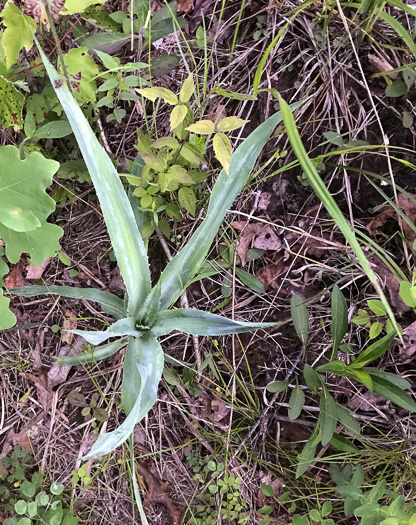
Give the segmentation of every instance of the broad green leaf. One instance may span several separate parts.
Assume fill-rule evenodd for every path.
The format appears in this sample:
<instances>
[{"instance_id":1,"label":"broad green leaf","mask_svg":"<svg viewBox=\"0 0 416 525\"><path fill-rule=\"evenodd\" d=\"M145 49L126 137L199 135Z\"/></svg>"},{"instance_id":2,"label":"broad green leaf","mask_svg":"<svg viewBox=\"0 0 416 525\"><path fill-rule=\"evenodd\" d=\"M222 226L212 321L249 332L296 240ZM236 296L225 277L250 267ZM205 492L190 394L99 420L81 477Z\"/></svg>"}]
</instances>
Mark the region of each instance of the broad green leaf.
<instances>
[{"instance_id":1,"label":"broad green leaf","mask_svg":"<svg viewBox=\"0 0 416 525\"><path fill-rule=\"evenodd\" d=\"M86 341L94 345L98 345L112 337L116 337L133 336L139 338L143 335L143 330L137 327L137 323L136 318L130 317L121 319L112 324L107 330L103 331L67 330L71 333L82 336ZM146 333L148 328L146 327Z\"/></svg>"},{"instance_id":2,"label":"broad green leaf","mask_svg":"<svg viewBox=\"0 0 416 525\"><path fill-rule=\"evenodd\" d=\"M11 127L16 131L20 131L22 127L22 112L25 99L22 93L16 89L12 82L10 82L4 77L0 76L0 126L4 129Z\"/></svg>"},{"instance_id":3,"label":"broad green leaf","mask_svg":"<svg viewBox=\"0 0 416 525\"><path fill-rule=\"evenodd\" d=\"M372 324L370 328L369 335L370 339L374 339L379 336L383 328L383 324L382 323L377 321Z\"/></svg>"},{"instance_id":4,"label":"broad green leaf","mask_svg":"<svg viewBox=\"0 0 416 525\"><path fill-rule=\"evenodd\" d=\"M221 316L200 310L186 309L178 309L161 312L156 322L152 327L150 331L151 336L158 337L169 333L175 330L190 334L210 336L218 336L222 335L243 333L259 329L264 329L268 327L274 326L278 323L256 323L235 321Z\"/></svg>"},{"instance_id":5,"label":"broad green leaf","mask_svg":"<svg viewBox=\"0 0 416 525\"><path fill-rule=\"evenodd\" d=\"M335 430L337 421L337 405L333 397L325 387L321 393L320 404L320 410L321 432L321 442L323 446L327 445L331 440Z\"/></svg>"},{"instance_id":6,"label":"broad green leaf","mask_svg":"<svg viewBox=\"0 0 416 525\"><path fill-rule=\"evenodd\" d=\"M223 119L218 122L217 127L218 131L223 132L227 132L235 130L243 126L250 121L244 120L240 118L232 116L233 117L227 117Z\"/></svg>"},{"instance_id":7,"label":"broad green leaf","mask_svg":"<svg viewBox=\"0 0 416 525\"><path fill-rule=\"evenodd\" d=\"M361 368L372 361L380 357L387 351L395 337L397 333L393 332L388 334L381 339L372 344L359 354L357 358L353 362L348 365L348 370L352 369Z\"/></svg>"},{"instance_id":8,"label":"broad green leaf","mask_svg":"<svg viewBox=\"0 0 416 525\"><path fill-rule=\"evenodd\" d=\"M236 276L248 287L252 290L258 293L264 293L264 286L262 282L258 278L246 271L239 268L235 268Z\"/></svg>"},{"instance_id":9,"label":"broad green leaf","mask_svg":"<svg viewBox=\"0 0 416 525\"><path fill-rule=\"evenodd\" d=\"M78 102L82 104L85 102L95 102L96 98L96 85L95 78L99 73L99 69L93 58L88 53L88 47L78 47L70 50L64 55L64 59L69 75L75 78L72 81L76 86L75 94ZM76 75L80 75L81 79L78 81Z\"/></svg>"},{"instance_id":10,"label":"broad green leaf","mask_svg":"<svg viewBox=\"0 0 416 525\"><path fill-rule=\"evenodd\" d=\"M361 266L376 290L397 332L398 330L398 324L386 298L382 288L374 272L371 268L361 247L354 233L334 199L319 175L315 166L309 157L304 147L298 131L296 125L291 109L279 94L278 98L287 133L296 156L309 182L317 195L335 221L353 250Z\"/></svg>"},{"instance_id":11,"label":"broad green leaf","mask_svg":"<svg viewBox=\"0 0 416 525\"><path fill-rule=\"evenodd\" d=\"M125 45L131 41L131 36L124 33L114 32L100 32L86 38L82 40L82 46L87 48L91 51L100 51L104 52L108 54L112 54L116 53Z\"/></svg>"},{"instance_id":12,"label":"broad green leaf","mask_svg":"<svg viewBox=\"0 0 416 525\"><path fill-rule=\"evenodd\" d=\"M120 59L117 57L113 57L110 55L106 53L99 50L95 50L95 53L98 55L106 69L110 70L119 68L120 66Z\"/></svg>"},{"instance_id":13,"label":"broad green leaf","mask_svg":"<svg viewBox=\"0 0 416 525\"><path fill-rule=\"evenodd\" d=\"M157 56L151 59L150 68L150 73L153 78L159 76L163 76L168 74L178 65L179 61L179 56L174 54L165 54Z\"/></svg>"},{"instance_id":14,"label":"broad green leaf","mask_svg":"<svg viewBox=\"0 0 416 525\"><path fill-rule=\"evenodd\" d=\"M290 306L291 304L291 314L295 329L297 335L301 341L303 346L306 346L308 340L309 330L309 314L307 308L304 303L305 301L298 295L294 295L291 299Z\"/></svg>"},{"instance_id":15,"label":"broad green leaf","mask_svg":"<svg viewBox=\"0 0 416 525\"><path fill-rule=\"evenodd\" d=\"M323 365L318 366L316 369L320 372L324 372L343 375L346 370L346 364L342 361L337 360L335 361L331 361Z\"/></svg>"},{"instance_id":16,"label":"broad green leaf","mask_svg":"<svg viewBox=\"0 0 416 525\"><path fill-rule=\"evenodd\" d=\"M359 312L357 316L352 319L352 323L353 322L358 325L366 325L369 321L370 320L369 315L367 311L362 309L359 309L358 312Z\"/></svg>"},{"instance_id":17,"label":"broad green leaf","mask_svg":"<svg viewBox=\"0 0 416 525\"><path fill-rule=\"evenodd\" d=\"M167 35L170 34L177 29L176 22L182 29L187 22L182 18L176 17L177 7L177 2L170 2L169 5L162 8L153 15L151 23L151 42L154 42ZM149 31L145 30L146 39L149 39ZM173 20L172 13L175 16L176 24Z\"/></svg>"},{"instance_id":18,"label":"broad green leaf","mask_svg":"<svg viewBox=\"0 0 416 525\"><path fill-rule=\"evenodd\" d=\"M188 102L191 97L194 94L195 90L195 86L193 78L193 76L191 73L184 82L180 91L179 100L183 103Z\"/></svg>"},{"instance_id":19,"label":"broad green leaf","mask_svg":"<svg viewBox=\"0 0 416 525\"><path fill-rule=\"evenodd\" d=\"M333 354L335 354L338 349L340 344L348 329L348 310L345 298L338 286L335 285L332 292L331 303L332 320L331 329L331 333L333 341Z\"/></svg>"},{"instance_id":20,"label":"broad green leaf","mask_svg":"<svg viewBox=\"0 0 416 525\"><path fill-rule=\"evenodd\" d=\"M289 402L289 407L288 416L292 421L298 418L303 408L305 400L305 396L303 390L298 384L293 390L290 397Z\"/></svg>"},{"instance_id":21,"label":"broad green leaf","mask_svg":"<svg viewBox=\"0 0 416 525\"><path fill-rule=\"evenodd\" d=\"M348 453L358 453L360 452L358 448L354 446L352 442L347 438L341 435L334 433L330 441L330 444L340 451Z\"/></svg>"},{"instance_id":22,"label":"broad green leaf","mask_svg":"<svg viewBox=\"0 0 416 525\"><path fill-rule=\"evenodd\" d=\"M113 355L122 348L126 345L126 341L122 339L111 342L105 345L94 348L91 352L84 352L77 355L71 356L59 356L57 359L57 364L68 366L70 366L90 363L94 363L107 358Z\"/></svg>"},{"instance_id":23,"label":"broad green leaf","mask_svg":"<svg viewBox=\"0 0 416 525\"><path fill-rule=\"evenodd\" d=\"M222 166L225 172L229 175L230 171L231 160L232 154L232 147L230 142L228 138L224 133L218 133L214 135L213 141L213 145L215 156Z\"/></svg>"},{"instance_id":24,"label":"broad green leaf","mask_svg":"<svg viewBox=\"0 0 416 525\"><path fill-rule=\"evenodd\" d=\"M401 407L412 412L416 412L416 403L412 397L411 397L398 386L389 380L379 376L370 373L373 384L374 391L380 395L396 404Z\"/></svg>"},{"instance_id":25,"label":"broad green leaf","mask_svg":"<svg viewBox=\"0 0 416 525\"><path fill-rule=\"evenodd\" d=\"M6 27L1 42L5 54L7 67L10 67L17 62L20 51L24 48L28 51L33 47L33 33L36 28L36 24L32 18L23 14L22 10L17 7L13 2L7 2L6 6L0 14L3 19L3 23Z\"/></svg>"},{"instance_id":26,"label":"broad green leaf","mask_svg":"<svg viewBox=\"0 0 416 525\"><path fill-rule=\"evenodd\" d=\"M383 316L387 315L386 309L385 308L383 304L380 300L374 299L376 300L367 300L367 304L371 311L377 315L379 316Z\"/></svg>"},{"instance_id":27,"label":"broad green leaf","mask_svg":"<svg viewBox=\"0 0 416 525\"><path fill-rule=\"evenodd\" d=\"M281 120L281 114L277 113L262 124L248 137L244 141L233 154L233 161L229 176L222 170L213 188L206 218L183 249L168 263L160 278L158 285L161 289L156 297L161 297L161 309L165 309L175 302L198 271L204 261L227 211L247 181L253 168L257 158L273 130ZM154 301L156 294L153 290L148 300L150 302Z\"/></svg>"},{"instance_id":28,"label":"broad green leaf","mask_svg":"<svg viewBox=\"0 0 416 525\"><path fill-rule=\"evenodd\" d=\"M303 371L304 380L308 388L315 394L319 392L319 388L323 386L323 381L320 375L309 365L305 364Z\"/></svg>"},{"instance_id":29,"label":"broad green leaf","mask_svg":"<svg viewBox=\"0 0 416 525\"><path fill-rule=\"evenodd\" d=\"M137 92L146 98L154 102L158 98L162 98L167 104L174 105L178 104L178 99L176 95L170 90L166 88L160 87L153 87L147 88L137 89Z\"/></svg>"},{"instance_id":30,"label":"broad green leaf","mask_svg":"<svg viewBox=\"0 0 416 525\"><path fill-rule=\"evenodd\" d=\"M19 149L13 146L1 146L0 151L0 223L12 230L18 232L25 232L32 231L41 226L39 214L48 215L55 209L55 202L45 191L47 187L51 185L53 176L60 165L55 161L47 159L38 152L32 152L24 160L20 159Z\"/></svg>"},{"instance_id":31,"label":"broad green leaf","mask_svg":"<svg viewBox=\"0 0 416 525\"><path fill-rule=\"evenodd\" d=\"M181 184L194 184L194 182L191 176L186 169L179 165L171 165L167 171L168 177ZM196 198L195 201L196 203Z\"/></svg>"},{"instance_id":32,"label":"broad green leaf","mask_svg":"<svg viewBox=\"0 0 416 525\"><path fill-rule=\"evenodd\" d=\"M208 135L214 133L215 129L214 123L210 120L201 120L187 127L186 130L196 134Z\"/></svg>"},{"instance_id":33,"label":"broad green leaf","mask_svg":"<svg viewBox=\"0 0 416 525\"><path fill-rule=\"evenodd\" d=\"M196 211L196 204L197 200L194 192L191 188L185 187L179 188L178 197L179 203L181 207L187 210L190 214L194 216Z\"/></svg>"},{"instance_id":34,"label":"broad green leaf","mask_svg":"<svg viewBox=\"0 0 416 525\"><path fill-rule=\"evenodd\" d=\"M127 195L112 162L103 148L98 141L83 113L64 83L61 87L55 88L58 97L72 127L95 187L120 270L125 283L128 296L128 315L136 315L145 298L149 294L151 286L150 274L145 247L136 224L135 218ZM52 84L56 87L56 81L61 79L36 41L38 48Z\"/></svg>"},{"instance_id":35,"label":"broad green leaf","mask_svg":"<svg viewBox=\"0 0 416 525\"><path fill-rule=\"evenodd\" d=\"M311 435L308 440L299 456L297 468L296 473L296 479L300 477L310 466L314 459L317 446L320 440L320 417L318 420L313 430Z\"/></svg>"},{"instance_id":36,"label":"broad green leaf","mask_svg":"<svg viewBox=\"0 0 416 525\"><path fill-rule=\"evenodd\" d=\"M350 411L341 405L337 404L337 418L340 423L344 426L347 431L356 434L360 434L360 428L359 424L353 416Z\"/></svg>"},{"instance_id":37,"label":"broad green leaf","mask_svg":"<svg viewBox=\"0 0 416 525\"><path fill-rule=\"evenodd\" d=\"M34 132L33 137L40 139L46 139L50 138L55 139L65 137L72 133L72 129L68 121L64 120L57 121L52 121L47 123L42 126L38 127Z\"/></svg>"},{"instance_id":38,"label":"broad green leaf","mask_svg":"<svg viewBox=\"0 0 416 525\"><path fill-rule=\"evenodd\" d=\"M101 435L93 446L91 450L83 459L93 459L109 453L125 442L133 431L136 424L145 417L156 401L158 385L162 375L164 361L163 358L163 351L156 339L152 339L142 338L140 339L134 338L136 361L134 365L136 377L134 381L135 385L139 384L139 388L136 392L136 399L132 408L126 419L120 427L110 433ZM131 380L132 375L128 374Z\"/></svg>"},{"instance_id":39,"label":"broad green leaf","mask_svg":"<svg viewBox=\"0 0 416 525\"><path fill-rule=\"evenodd\" d=\"M193 165L197 166L204 162L204 158L200 150L196 145L186 142L181 149L180 154L184 159Z\"/></svg>"},{"instance_id":40,"label":"broad green leaf","mask_svg":"<svg viewBox=\"0 0 416 525\"><path fill-rule=\"evenodd\" d=\"M266 386L266 391L273 393L279 393L285 391L287 388L289 383L285 381L278 381L270 383Z\"/></svg>"},{"instance_id":41,"label":"broad green leaf","mask_svg":"<svg viewBox=\"0 0 416 525\"><path fill-rule=\"evenodd\" d=\"M163 156L153 153L140 153L141 158L142 158L149 167L158 172L163 171L167 168L167 164L166 160Z\"/></svg>"},{"instance_id":42,"label":"broad green leaf","mask_svg":"<svg viewBox=\"0 0 416 525\"><path fill-rule=\"evenodd\" d=\"M107 0L65 0L65 6L66 10L64 12L65 15L69 15L77 13L81 13L87 8L93 5L101 4Z\"/></svg>"},{"instance_id":43,"label":"broad green leaf","mask_svg":"<svg viewBox=\"0 0 416 525\"><path fill-rule=\"evenodd\" d=\"M16 324L16 318L14 314L9 310L9 306L10 300L3 296L3 291L0 287L0 330L8 329L12 327Z\"/></svg>"},{"instance_id":44,"label":"broad green leaf","mask_svg":"<svg viewBox=\"0 0 416 525\"><path fill-rule=\"evenodd\" d=\"M183 122L188 112L188 108L184 105L176 105L173 109L170 116L170 129L173 130Z\"/></svg>"},{"instance_id":45,"label":"broad green leaf","mask_svg":"<svg viewBox=\"0 0 416 525\"><path fill-rule=\"evenodd\" d=\"M410 282L406 281L402 281L400 284L400 296L404 303L408 306L412 307L412 308L416 307L416 300L413 294L412 293L412 289L414 288Z\"/></svg>"},{"instance_id":46,"label":"broad green leaf","mask_svg":"<svg viewBox=\"0 0 416 525\"><path fill-rule=\"evenodd\" d=\"M394 384L403 390L410 389L411 385L407 380L395 374L384 371L377 368L369 367L365 367L363 370L372 376L381 377L379 378L385 379Z\"/></svg>"},{"instance_id":47,"label":"broad green leaf","mask_svg":"<svg viewBox=\"0 0 416 525\"><path fill-rule=\"evenodd\" d=\"M12 293L24 297L32 297L40 295L57 295L65 297L96 302L100 304L105 312L113 316L117 319L124 318L126 314L123 300L116 296L110 293L96 289L70 287L68 286L60 286L53 285L49 286L30 286L13 288L9 291Z\"/></svg>"},{"instance_id":48,"label":"broad green leaf","mask_svg":"<svg viewBox=\"0 0 416 525\"><path fill-rule=\"evenodd\" d=\"M153 142L152 145L153 148L159 149L164 147L168 147L169 149L173 149L175 150L179 148L179 143L177 139L173 137L161 137Z\"/></svg>"}]
</instances>

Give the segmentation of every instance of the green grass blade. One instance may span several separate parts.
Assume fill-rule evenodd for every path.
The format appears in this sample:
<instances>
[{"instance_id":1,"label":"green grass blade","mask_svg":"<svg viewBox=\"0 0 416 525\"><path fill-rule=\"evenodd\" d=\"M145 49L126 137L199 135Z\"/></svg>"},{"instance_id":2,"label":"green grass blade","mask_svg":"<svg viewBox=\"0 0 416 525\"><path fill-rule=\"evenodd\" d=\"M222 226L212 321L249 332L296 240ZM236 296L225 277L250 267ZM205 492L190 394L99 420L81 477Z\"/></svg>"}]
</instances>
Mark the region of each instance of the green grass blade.
<instances>
[{"instance_id":1,"label":"green grass blade","mask_svg":"<svg viewBox=\"0 0 416 525\"><path fill-rule=\"evenodd\" d=\"M39 44L35 38L36 44L52 84L71 125L91 177L94 184L121 273L125 283L128 296L128 309L129 315L136 316L140 307L151 288L150 274L146 251L136 223L134 215L127 195L111 160L97 139L82 111L65 84L57 87L61 78L41 49Z\"/></svg>"},{"instance_id":2,"label":"green grass blade","mask_svg":"<svg viewBox=\"0 0 416 525\"><path fill-rule=\"evenodd\" d=\"M198 271L207 254L227 211L246 183L254 166L257 158L275 127L282 121L281 113L276 113L259 126L255 131L250 134L232 155L230 171L229 176L222 170L214 186L205 219L184 248L169 262L161 276L158 285L161 289L160 294L161 300L160 309L166 309L175 302ZM153 291L150 303L155 300ZM294 109L300 104L293 104Z\"/></svg>"},{"instance_id":3,"label":"green grass blade","mask_svg":"<svg viewBox=\"0 0 416 525\"><path fill-rule=\"evenodd\" d=\"M195 309L178 309L174 310L161 312L157 321L150 331L151 335L155 337L167 334L175 330L189 334L205 336L215 336L244 333L258 329L274 326L279 323L257 323L234 321L230 319L214 314Z\"/></svg>"},{"instance_id":4,"label":"green grass blade","mask_svg":"<svg viewBox=\"0 0 416 525\"><path fill-rule=\"evenodd\" d=\"M126 420L115 430L106 434L100 435L90 452L83 458L84 460L93 459L109 453L114 450L127 440L133 431L136 424L145 417L156 401L158 385L161 378L164 364L163 351L157 340L153 338L134 338L135 352L135 358L134 368L140 378L139 388L136 392L136 399L132 408Z\"/></svg>"},{"instance_id":5,"label":"green grass blade","mask_svg":"<svg viewBox=\"0 0 416 525\"><path fill-rule=\"evenodd\" d=\"M346 220L334 199L326 187L305 149L297 129L291 109L281 96L279 96L279 102L286 130L295 154L311 186L325 207L336 223L353 250L360 264L368 278L375 288L388 314L397 333L400 333L400 329L397 323L393 313L375 274L371 268L359 243L357 240L351 227Z\"/></svg>"},{"instance_id":6,"label":"green grass blade","mask_svg":"<svg viewBox=\"0 0 416 525\"><path fill-rule=\"evenodd\" d=\"M55 285L49 286L35 285L33 286L17 287L9 290L10 293L25 297L31 297L41 295L59 295L65 297L91 301L99 303L105 312L117 319L125 317L124 301L111 293L100 290L87 288L80 288L65 286L59 286Z\"/></svg>"},{"instance_id":7,"label":"green grass blade","mask_svg":"<svg viewBox=\"0 0 416 525\"><path fill-rule=\"evenodd\" d=\"M126 340L117 340L105 345L96 348L91 352L84 352L80 354L72 356L61 356L57 358L57 364L68 366L78 365L91 363L95 363L103 359L105 359L113 355L118 351L126 344Z\"/></svg>"},{"instance_id":8,"label":"green grass blade","mask_svg":"<svg viewBox=\"0 0 416 525\"><path fill-rule=\"evenodd\" d=\"M399 0L387 0L387 3L392 6L394 6L400 9L401 9L411 15L416 17L416 10L404 3Z\"/></svg>"}]
</instances>

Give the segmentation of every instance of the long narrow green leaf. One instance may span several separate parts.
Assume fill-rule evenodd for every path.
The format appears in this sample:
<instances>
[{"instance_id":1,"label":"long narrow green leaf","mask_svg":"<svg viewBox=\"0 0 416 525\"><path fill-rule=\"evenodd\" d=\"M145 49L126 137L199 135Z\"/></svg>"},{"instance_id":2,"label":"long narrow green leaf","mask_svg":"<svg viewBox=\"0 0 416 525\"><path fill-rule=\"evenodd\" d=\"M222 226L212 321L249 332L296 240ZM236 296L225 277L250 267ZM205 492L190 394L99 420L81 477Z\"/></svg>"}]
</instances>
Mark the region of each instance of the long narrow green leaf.
<instances>
[{"instance_id":1,"label":"long narrow green leaf","mask_svg":"<svg viewBox=\"0 0 416 525\"><path fill-rule=\"evenodd\" d=\"M150 334L155 337L165 335L175 330L189 334L205 336L215 336L244 333L258 329L274 326L279 323L257 323L234 321L230 319L214 314L195 309L178 309L161 312L155 324L150 330Z\"/></svg>"},{"instance_id":2,"label":"long narrow green leaf","mask_svg":"<svg viewBox=\"0 0 416 525\"><path fill-rule=\"evenodd\" d=\"M331 440L335 430L337 421L337 405L333 397L326 388L324 388L321 395L320 404L321 433L321 442L323 446L327 445Z\"/></svg>"},{"instance_id":3,"label":"long narrow green leaf","mask_svg":"<svg viewBox=\"0 0 416 525\"><path fill-rule=\"evenodd\" d=\"M296 473L296 478L299 478L309 467L314 459L317 446L320 440L320 416L316 423L311 435L308 440L299 456L297 468Z\"/></svg>"},{"instance_id":4,"label":"long narrow green leaf","mask_svg":"<svg viewBox=\"0 0 416 525\"><path fill-rule=\"evenodd\" d=\"M131 337L126 350L123 365L123 378L121 399L123 408L127 415L129 415L133 408L137 398L137 394L140 390L141 377L140 372L136 366L138 346L136 345L136 341L134 337Z\"/></svg>"},{"instance_id":5,"label":"long narrow green leaf","mask_svg":"<svg viewBox=\"0 0 416 525\"><path fill-rule=\"evenodd\" d=\"M338 286L336 284L333 289L331 300L332 321L331 328L331 333L333 340L332 360L334 358L337 350L342 339L348 331L348 310L345 298Z\"/></svg>"},{"instance_id":6,"label":"long narrow green leaf","mask_svg":"<svg viewBox=\"0 0 416 525\"><path fill-rule=\"evenodd\" d=\"M326 187L305 149L297 129L296 124L291 109L281 96L279 96L279 102L286 130L295 154L307 178L316 194L335 221L341 231L353 250L366 275L377 291L393 325L397 333L400 333L400 329L388 302L374 272L370 267L363 251L352 230L331 194Z\"/></svg>"},{"instance_id":7,"label":"long narrow green leaf","mask_svg":"<svg viewBox=\"0 0 416 525\"><path fill-rule=\"evenodd\" d=\"M108 292L95 289L53 285L51 286L35 286L17 287L9 290L10 293L25 297L31 297L41 295L57 295L70 298L92 301L100 304L105 312L117 319L125 317L124 303L122 299Z\"/></svg>"},{"instance_id":8,"label":"long narrow green leaf","mask_svg":"<svg viewBox=\"0 0 416 525\"><path fill-rule=\"evenodd\" d=\"M135 402L128 416L121 426L109 433L101 435L93 446L90 452L83 458L84 460L93 459L109 453L126 441L133 431L136 424L145 417L156 401L158 385L161 378L164 364L162 348L156 339L152 338L143 338L139 339L135 338L134 341L135 347L136 361L134 365L137 370L140 377L140 383Z\"/></svg>"},{"instance_id":9,"label":"long narrow green leaf","mask_svg":"<svg viewBox=\"0 0 416 525\"><path fill-rule=\"evenodd\" d=\"M57 359L57 364L60 364L68 366L78 365L90 363L94 363L107 358L113 355L118 351L126 344L125 340L121 339L102 346L96 348L90 353L85 352L74 356L59 356Z\"/></svg>"},{"instance_id":10,"label":"long narrow green leaf","mask_svg":"<svg viewBox=\"0 0 416 525\"><path fill-rule=\"evenodd\" d=\"M392 382L384 378L374 375L370 374L373 382L373 387L375 392L387 399L391 401L401 407L412 412L416 412L416 403L412 397L411 397L398 386Z\"/></svg>"},{"instance_id":11,"label":"long narrow green leaf","mask_svg":"<svg viewBox=\"0 0 416 525\"><path fill-rule=\"evenodd\" d=\"M360 353L354 361L348 365L348 369L354 369L363 367L367 364L380 357L387 351L396 335L395 332L391 332L368 347Z\"/></svg>"},{"instance_id":12,"label":"long narrow green leaf","mask_svg":"<svg viewBox=\"0 0 416 525\"><path fill-rule=\"evenodd\" d=\"M134 317L130 317L121 319L112 324L106 331L101 331L67 330L71 333L82 336L89 344L98 345L112 337L122 337L127 336L142 337L143 333L144 332L136 327L136 321Z\"/></svg>"},{"instance_id":13,"label":"long narrow green leaf","mask_svg":"<svg viewBox=\"0 0 416 525\"><path fill-rule=\"evenodd\" d=\"M206 218L182 250L169 262L161 276L159 282L161 302L160 309L166 309L178 299L190 281L197 273L209 250L227 211L246 183L261 151L275 127L282 121L281 113L276 113L259 126L255 131L250 134L232 155L230 171L229 176L222 170L214 186L207 212ZM152 292L146 304L155 302L155 291ZM300 104L295 104L291 107L296 108ZM146 311L146 305L142 311Z\"/></svg>"},{"instance_id":14,"label":"long narrow green leaf","mask_svg":"<svg viewBox=\"0 0 416 525\"><path fill-rule=\"evenodd\" d=\"M298 295L294 295L291 299L290 305L292 318L295 329L297 335L301 341L303 346L306 346L308 340L309 330L309 313L303 299Z\"/></svg>"},{"instance_id":15,"label":"long narrow green leaf","mask_svg":"<svg viewBox=\"0 0 416 525\"><path fill-rule=\"evenodd\" d=\"M127 195L111 160L97 139L83 113L64 82L61 86L62 79L43 52L36 38L36 44L54 89L71 125L96 190L101 206L105 221L128 295L128 313L132 316L136 316L145 298L149 294L151 287L151 280L146 251Z\"/></svg>"}]
</instances>

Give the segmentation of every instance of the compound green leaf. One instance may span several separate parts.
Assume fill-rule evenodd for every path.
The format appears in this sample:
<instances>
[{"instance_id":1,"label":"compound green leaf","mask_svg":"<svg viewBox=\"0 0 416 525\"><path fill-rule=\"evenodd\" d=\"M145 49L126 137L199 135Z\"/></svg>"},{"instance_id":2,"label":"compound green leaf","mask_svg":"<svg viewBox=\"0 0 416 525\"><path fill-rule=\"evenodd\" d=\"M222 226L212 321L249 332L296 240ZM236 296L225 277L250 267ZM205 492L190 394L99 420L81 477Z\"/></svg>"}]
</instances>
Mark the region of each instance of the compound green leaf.
<instances>
[{"instance_id":1,"label":"compound green leaf","mask_svg":"<svg viewBox=\"0 0 416 525\"><path fill-rule=\"evenodd\" d=\"M19 131L22 127L22 112L25 99L23 95L14 87L13 83L1 76L0 77L0 126L4 129L12 126L15 131Z\"/></svg>"},{"instance_id":2,"label":"compound green leaf","mask_svg":"<svg viewBox=\"0 0 416 525\"><path fill-rule=\"evenodd\" d=\"M28 51L32 48L33 42L33 32L36 27L34 20L28 16L23 15L23 13L13 2L8 2L6 6L0 14L3 19L3 24L7 27L3 34L2 43L6 58L6 64L8 68L18 61L20 51L24 48Z\"/></svg>"},{"instance_id":3,"label":"compound green leaf","mask_svg":"<svg viewBox=\"0 0 416 525\"><path fill-rule=\"evenodd\" d=\"M56 161L46 159L39 152L34 152L28 155L26 159L21 160L18 148L11 146L2 146L0 150L0 223L8 228L17 232L31 232L42 225L37 215L48 215L55 209L55 201L46 194L45 188L50 185L59 165Z\"/></svg>"},{"instance_id":4,"label":"compound green leaf","mask_svg":"<svg viewBox=\"0 0 416 525\"><path fill-rule=\"evenodd\" d=\"M66 10L63 14L70 15L76 13L81 13L87 8L92 5L101 4L107 0L66 0L65 5Z\"/></svg>"},{"instance_id":5,"label":"compound green leaf","mask_svg":"<svg viewBox=\"0 0 416 525\"><path fill-rule=\"evenodd\" d=\"M90 452L83 458L84 460L93 459L111 452L128 439L133 431L136 424L145 417L156 401L158 385L161 378L164 364L163 351L157 340L152 338L148 339L144 338L139 339L135 338L129 345L134 345L134 348L130 350L131 354L131 360L134 365L134 371L129 372L126 378L129 382L123 384L123 397L127 396L122 403L127 405L126 410L129 410L128 416L121 426L112 432L101 435L93 446ZM129 395L135 395L135 401L132 407Z\"/></svg>"}]
</instances>

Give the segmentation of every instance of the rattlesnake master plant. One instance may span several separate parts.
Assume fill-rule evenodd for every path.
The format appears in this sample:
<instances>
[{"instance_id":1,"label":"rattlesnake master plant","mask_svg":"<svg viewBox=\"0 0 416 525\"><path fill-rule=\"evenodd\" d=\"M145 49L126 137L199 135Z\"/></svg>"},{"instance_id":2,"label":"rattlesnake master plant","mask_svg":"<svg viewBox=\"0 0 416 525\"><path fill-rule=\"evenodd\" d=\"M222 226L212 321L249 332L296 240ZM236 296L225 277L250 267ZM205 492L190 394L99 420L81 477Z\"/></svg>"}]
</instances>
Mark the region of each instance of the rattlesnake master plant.
<instances>
[{"instance_id":1,"label":"rattlesnake master plant","mask_svg":"<svg viewBox=\"0 0 416 525\"><path fill-rule=\"evenodd\" d=\"M140 211L133 208L110 158L99 143L76 101L38 45L45 67L72 128L94 184L121 273L126 287L125 301L109 293L98 290L56 286L47 287L37 286L15 289L11 292L26 296L45 294L55 294L68 297L92 300L100 303L104 311L118 319L105 331L72 331L94 345L99 345L112 338L116 340L97 347L93 354L62 358L62 364L72 365L96 361L108 357L126 346L122 392L122 404L128 418L115 430L100 436L85 459L95 458L110 452L123 443L132 433L135 425L146 415L155 402L164 364L164 355L157 338L176 330L189 334L212 336L241 333L274 325L276 323L248 323L231 320L199 310L185 309L168 310L177 300L198 271L206 256L228 209L245 184L263 147L273 130L282 119L280 112L275 114L256 129L239 147L233 155L229 175L223 170L215 183L205 219L184 248L168 263L157 284L152 288L147 256L137 223Z\"/></svg>"}]
</instances>

